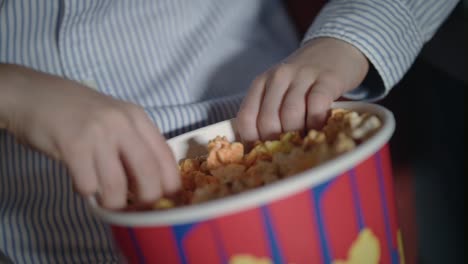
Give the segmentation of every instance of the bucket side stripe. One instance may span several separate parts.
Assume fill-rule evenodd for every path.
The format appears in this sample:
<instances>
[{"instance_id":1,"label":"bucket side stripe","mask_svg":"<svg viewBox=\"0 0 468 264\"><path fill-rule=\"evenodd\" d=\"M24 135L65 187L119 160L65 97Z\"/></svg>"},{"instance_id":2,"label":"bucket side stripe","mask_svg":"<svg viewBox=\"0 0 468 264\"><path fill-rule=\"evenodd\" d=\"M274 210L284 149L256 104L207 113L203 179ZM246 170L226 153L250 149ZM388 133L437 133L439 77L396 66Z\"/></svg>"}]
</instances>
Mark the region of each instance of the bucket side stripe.
<instances>
[{"instance_id":1,"label":"bucket side stripe","mask_svg":"<svg viewBox=\"0 0 468 264\"><path fill-rule=\"evenodd\" d=\"M328 182L318 186L310 191L312 201L313 201L316 218L317 227L320 241L322 256L324 263L331 263L332 259L331 258L331 250L329 247L327 237L325 231L325 227L323 217L321 214L322 208L321 201L321 197L323 193L327 188L331 182Z\"/></svg>"},{"instance_id":2,"label":"bucket side stripe","mask_svg":"<svg viewBox=\"0 0 468 264\"><path fill-rule=\"evenodd\" d=\"M145 262L145 258L142 251L137 239L136 234L133 228L127 228L128 233L133 246L137 256L139 264L144 264Z\"/></svg>"},{"instance_id":3,"label":"bucket side stripe","mask_svg":"<svg viewBox=\"0 0 468 264\"><path fill-rule=\"evenodd\" d=\"M271 214L270 214L267 206L263 206L262 208L261 206L261 212L263 217L264 223L265 231L267 235L269 244L270 252L274 263L279 263L277 264L283 263L283 259L282 255L281 250L277 242L273 224L271 220Z\"/></svg>"},{"instance_id":4,"label":"bucket side stripe","mask_svg":"<svg viewBox=\"0 0 468 264\"><path fill-rule=\"evenodd\" d=\"M382 165L382 160L381 153L379 152L378 151L374 157L376 161L378 178L379 190L380 190L382 206L384 215L385 226L385 230L387 242L387 244L391 247L392 243L391 239L390 222L388 204L385 187L384 179L384 175ZM392 264L398 264L399 262L399 258L397 250L393 248L392 247L391 252ZM396 250L396 255L395 253Z\"/></svg>"}]
</instances>

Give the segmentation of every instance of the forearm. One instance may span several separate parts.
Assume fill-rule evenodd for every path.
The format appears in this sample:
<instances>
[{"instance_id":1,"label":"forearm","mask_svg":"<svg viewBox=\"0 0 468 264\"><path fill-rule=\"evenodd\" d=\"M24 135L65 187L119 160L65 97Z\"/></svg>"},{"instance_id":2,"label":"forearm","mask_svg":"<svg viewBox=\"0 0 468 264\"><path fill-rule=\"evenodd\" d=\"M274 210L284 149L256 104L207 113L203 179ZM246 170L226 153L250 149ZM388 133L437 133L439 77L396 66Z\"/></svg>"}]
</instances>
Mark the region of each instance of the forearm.
<instances>
[{"instance_id":1,"label":"forearm","mask_svg":"<svg viewBox=\"0 0 468 264\"><path fill-rule=\"evenodd\" d=\"M0 125L0 129L8 129L11 125L11 121L13 117L15 107L21 99L19 97L19 92L22 82L26 81L26 77L28 69L24 68L24 67L12 64L6 64L0 63Z\"/></svg>"},{"instance_id":2,"label":"forearm","mask_svg":"<svg viewBox=\"0 0 468 264\"><path fill-rule=\"evenodd\" d=\"M11 107L12 101L14 100L12 94L12 84L9 72L9 65L4 64L0 64L0 81L1 79L0 86L0 130L7 128L8 122L8 112Z\"/></svg>"},{"instance_id":3,"label":"forearm","mask_svg":"<svg viewBox=\"0 0 468 264\"><path fill-rule=\"evenodd\" d=\"M384 86L379 97L383 97L403 76L412 64L425 43L434 35L437 29L457 4L458 0L372 0L331 0L322 10L305 36L304 41L319 37L334 37L350 43L359 49L369 60L378 73Z\"/></svg>"}]
</instances>

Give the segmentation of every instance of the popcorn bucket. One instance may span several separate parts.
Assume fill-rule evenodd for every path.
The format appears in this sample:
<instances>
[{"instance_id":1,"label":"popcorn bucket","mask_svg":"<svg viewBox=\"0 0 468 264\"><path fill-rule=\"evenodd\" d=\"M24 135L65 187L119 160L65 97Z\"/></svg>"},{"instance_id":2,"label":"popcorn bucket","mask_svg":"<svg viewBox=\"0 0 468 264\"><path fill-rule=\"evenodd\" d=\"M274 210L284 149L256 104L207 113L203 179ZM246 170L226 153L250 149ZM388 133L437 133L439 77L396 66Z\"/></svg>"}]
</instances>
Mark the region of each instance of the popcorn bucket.
<instances>
[{"instance_id":1,"label":"popcorn bucket","mask_svg":"<svg viewBox=\"0 0 468 264\"><path fill-rule=\"evenodd\" d=\"M377 133L353 150L314 168L257 189L209 202L162 211L130 212L116 212L105 210L92 201L91 210L110 225L117 245L128 263L167 263L171 264L200 263L206 264L215 263L292 263L296 264L311 263L403 263L401 237L397 222L390 155L387 143L394 131L395 123L392 113L378 105L354 102L337 102L332 107L376 114L383 121L383 126ZM171 139L169 143L177 159L205 154L207 141L219 135L224 135L230 140L236 139L232 121L227 120Z\"/></svg>"}]
</instances>

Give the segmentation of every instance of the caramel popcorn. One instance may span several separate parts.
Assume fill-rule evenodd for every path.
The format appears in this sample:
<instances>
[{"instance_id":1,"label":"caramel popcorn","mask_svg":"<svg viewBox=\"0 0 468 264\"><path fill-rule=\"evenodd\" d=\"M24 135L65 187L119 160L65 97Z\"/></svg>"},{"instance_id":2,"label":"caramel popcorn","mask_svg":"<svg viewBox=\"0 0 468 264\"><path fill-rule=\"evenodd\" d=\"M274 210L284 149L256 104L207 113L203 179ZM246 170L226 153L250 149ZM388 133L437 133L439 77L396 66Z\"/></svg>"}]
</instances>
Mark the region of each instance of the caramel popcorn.
<instances>
[{"instance_id":1,"label":"caramel popcorn","mask_svg":"<svg viewBox=\"0 0 468 264\"><path fill-rule=\"evenodd\" d=\"M174 202L172 200L165 198L160 198L156 203L153 208L158 210L171 208L175 206Z\"/></svg>"},{"instance_id":2,"label":"caramel popcorn","mask_svg":"<svg viewBox=\"0 0 468 264\"><path fill-rule=\"evenodd\" d=\"M334 109L326 125L323 130L326 136L329 141L335 141L336 137L341 133L343 133L354 140L364 140L368 137L372 135L381 125L380 120L375 116L367 113L359 114L353 111L341 109Z\"/></svg>"},{"instance_id":3,"label":"caramel popcorn","mask_svg":"<svg viewBox=\"0 0 468 264\"><path fill-rule=\"evenodd\" d=\"M281 135L278 140L264 141L257 141L251 150L246 152L242 143L236 142L229 142L226 137L218 136L207 143L207 155L194 158L181 160L179 166L182 182L182 189L172 198L162 197L152 208L158 210L179 206L199 203L235 194L275 182L284 178L289 177L319 165L344 153L352 150L362 142L374 134L381 126L381 121L374 115L342 109L333 109L323 129L319 131L312 129L303 137L298 131L287 132Z\"/></svg>"},{"instance_id":4,"label":"caramel popcorn","mask_svg":"<svg viewBox=\"0 0 468 264\"><path fill-rule=\"evenodd\" d=\"M207 165L208 169L213 169L232 163L238 163L242 161L244 154L244 148L242 144L237 142L231 143L224 137L219 137L219 136L212 140L208 144L208 150L209 152L207 160Z\"/></svg>"}]
</instances>

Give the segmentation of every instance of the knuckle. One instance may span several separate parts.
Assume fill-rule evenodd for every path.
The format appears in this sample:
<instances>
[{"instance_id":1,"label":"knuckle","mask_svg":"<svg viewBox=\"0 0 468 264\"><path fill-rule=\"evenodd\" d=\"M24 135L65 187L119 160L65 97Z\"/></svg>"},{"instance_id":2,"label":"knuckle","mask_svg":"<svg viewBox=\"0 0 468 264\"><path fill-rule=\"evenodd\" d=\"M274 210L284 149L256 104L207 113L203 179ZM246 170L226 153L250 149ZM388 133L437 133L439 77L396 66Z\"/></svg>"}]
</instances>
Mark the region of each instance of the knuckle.
<instances>
[{"instance_id":1,"label":"knuckle","mask_svg":"<svg viewBox=\"0 0 468 264\"><path fill-rule=\"evenodd\" d=\"M125 115L124 110L118 107L109 107L102 110L101 110L100 114L97 119L100 124L109 124L107 125L121 124L127 122L127 119Z\"/></svg>"},{"instance_id":2,"label":"knuckle","mask_svg":"<svg viewBox=\"0 0 468 264\"><path fill-rule=\"evenodd\" d=\"M155 129L159 132L159 129L154 125L153 121L144 108L138 105L132 104L128 104L126 107L126 115L128 123L134 125L132 126L144 124L149 124Z\"/></svg>"},{"instance_id":3,"label":"knuckle","mask_svg":"<svg viewBox=\"0 0 468 264\"><path fill-rule=\"evenodd\" d=\"M60 154L62 158L66 163L73 162L83 157L83 156L86 152L87 146L87 142L86 142L80 137L72 141L64 141L67 143L63 144L60 144L59 149Z\"/></svg>"},{"instance_id":4,"label":"knuckle","mask_svg":"<svg viewBox=\"0 0 468 264\"><path fill-rule=\"evenodd\" d=\"M264 80L266 77L266 73L264 73L260 75L255 78L254 79L251 84L252 87L257 87L262 85L264 81Z\"/></svg>"},{"instance_id":5,"label":"knuckle","mask_svg":"<svg viewBox=\"0 0 468 264\"><path fill-rule=\"evenodd\" d=\"M82 154L86 151L92 150L94 144L101 140L105 140L108 135L111 134L105 123L101 122L97 118L92 118L85 123L84 123L79 132L75 136L73 140L69 140L65 145L69 153L67 154L74 156Z\"/></svg>"},{"instance_id":6,"label":"knuckle","mask_svg":"<svg viewBox=\"0 0 468 264\"><path fill-rule=\"evenodd\" d=\"M103 181L101 184L101 190L105 195L109 194L113 194L124 193L126 189L126 184L124 180L125 179L118 178L114 178L110 180Z\"/></svg>"},{"instance_id":7,"label":"knuckle","mask_svg":"<svg viewBox=\"0 0 468 264\"><path fill-rule=\"evenodd\" d=\"M333 71L329 70L326 70L322 71L320 75L321 79L326 80L332 80L336 78L336 74Z\"/></svg>"},{"instance_id":8,"label":"knuckle","mask_svg":"<svg viewBox=\"0 0 468 264\"><path fill-rule=\"evenodd\" d=\"M132 119L126 115L124 111L120 108L116 107L108 107L98 111L95 115L89 118L83 126L80 135L78 136L82 142L96 142L97 139L104 140L115 134L116 128L120 129L117 131L124 131L130 127L130 122Z\"/></svg>"},{"instance_id":9,"label":"knuckle","mask_svg":"<svg viewBox=\"0 0 468 264\"><path fill-rule=\"evenodd\" d=\"M297 77L300 78L307 78L311 77L316 76L317 72L316 68L315 68L311 66L301 66L297 71Z\"/></svg>"},{"instance_id":10,"label":"knuckle","mask_svg":"<svg viewBox=\"0 0 468 264\"><path fill-rule=\"evenodd\" d=\"M290 65L280 65L274 70L272 75L270 77L268 84L267 83L269 89L274 88L278 88L282 87L287 86L287 82L293 79L294 74L294 67Z\"/></svg>"},{"instance_id":11,"label":"knuckle","mask_svg":"<svg viewBox=\"0 0 468 264\"><path fill-rule=\"evenodd\" d=\"M84 140L86 140L90 138L94 138L97 136L101 136L106 134L106 122L109 122L109 120L105 121L106 119L101 120L100 118L91 118L86 124L83 128L84 130L82 134L83 141Z\"/></svg>"},{"instance_id":12,"label":"knuckle","mask_svg":"<svg viewBox=\"0 0 468 264\"><path fill-rule=\"evenodd\" d=\"M340 88L344 86L345 84L343 80L335 73L331 71L325 71L320 74L320 82L321 82L329 86L339 87Z\"/></svg>"},{"instance_id":13,"label":"knuckle","mask_svg":"<svg viewBox=\"0 0 468 264\"><path fill-rule=\"evenodd\" d=\"M293 65L289 64L280 64L274 71L274 77L279 78L289 77L293 73L295 69Z\"/></svg>"},{"instance_id":14,"label":"knuckle","mask_svg":"<svg viewBox=\"0 0 468 264\"><path fill-rule=\"evenodd\" d=\"M317 108L321 108L320 106L328 104L330 104L333 100L328 94L321 91L313 91L309 96L307 101L308 107L309 112L315 112Z\"/></svg>"},{"instance_id":15,"label":"knuckle","mask_svg":"<svg viewBox=\"0 0 468 264\"><path fill-rule=\"evenodd\" d=\"M260 132L264 132L276 130L277 126L277 123L273 121L275 120L270 114L266 114L261 116L260 116L258 120L258 130L259 128Z\"/></svg>"}]
</instances>

